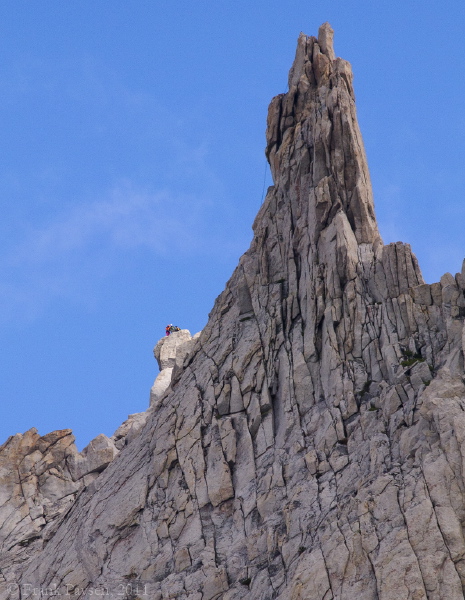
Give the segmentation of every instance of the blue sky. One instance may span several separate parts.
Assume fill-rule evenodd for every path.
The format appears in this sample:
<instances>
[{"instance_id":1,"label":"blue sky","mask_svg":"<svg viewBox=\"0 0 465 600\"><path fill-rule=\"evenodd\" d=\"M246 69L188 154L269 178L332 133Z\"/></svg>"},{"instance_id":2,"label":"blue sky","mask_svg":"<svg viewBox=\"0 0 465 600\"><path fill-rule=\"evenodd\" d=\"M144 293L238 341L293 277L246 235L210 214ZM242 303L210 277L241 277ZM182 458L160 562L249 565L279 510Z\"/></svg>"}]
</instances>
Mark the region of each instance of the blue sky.
<instances>
[{"instance_id":1,"label":"blue sky","mask_svg":"<svg viewBox=\"0 0 465 600\"><path fill-rule=\"evenodd\" d=\"M5 0L0 8L0 199L3 216L0 225L0 329L3 349L0 367L0 442L35 425L42 435L57 428L73 428L80 449L101 431L110 436L129 413L145 410L157 367L151 352L168 321L196 332L204 326L214 302L251 239L251 225L261 201L264 178L271 184L263 153L267 106L273 96L285 91L299 31L315 35L321 22L329 21L335 30L335 53L352 62L359 118L368 156L381 232L385 243L401 240L412 244L427 282L437 281L445 271L458 272L465 254L465 111L465 3L461 2L392 2L359 0L192 2L56 0L29 3Z\"/></svg>"}]
</instances>

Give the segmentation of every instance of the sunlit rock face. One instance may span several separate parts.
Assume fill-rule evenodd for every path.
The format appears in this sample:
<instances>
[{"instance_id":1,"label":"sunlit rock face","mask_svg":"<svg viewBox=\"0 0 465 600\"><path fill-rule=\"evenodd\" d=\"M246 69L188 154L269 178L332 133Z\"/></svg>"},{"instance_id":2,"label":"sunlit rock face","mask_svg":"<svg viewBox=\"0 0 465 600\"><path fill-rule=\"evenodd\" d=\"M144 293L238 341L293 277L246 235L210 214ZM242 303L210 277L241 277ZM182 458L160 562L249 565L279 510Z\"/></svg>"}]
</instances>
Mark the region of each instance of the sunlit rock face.
<instances>
[{"instance_id":1,"label":"sunlit rock face","mask_svg":"<svg viewBox=\"0 0 465 600\"><path fill-rule=\"evenodd\" d=\"M410 246L400 243L384 246L377 229L368 170L356 116L350 64L334 56L331 28L325 23L316 38L301 35L289 79L289 92L272 99L268 115L267 150L274 181L255 221L253 241L213 308L207 326L195 340L186 339L189 348L160 369L171 369L168 385L156 398L129 444L118 443L120 450L104 470L78 491L59 492L72 497L69 509L58 517L52 532L25 548L16 536L4 550L17 561L2 562L3 598L33 597L30 585L77 592L85 599L105 589L109 596L135 598L211 600L217 598L344 600L462 599L465 580L465 543L462 526L465 521L465 412L464 357L465 273L444 276L439 284L425 285ZM12 514L24 509L14 503L21 493L8 479L2 497ZM2 466L15 462L2 447Z\"/></svg>"},{"instance_id":2,"label":"sunlit rock face","mask_svg":"<svg viewBox=\"0 0 465 600\"><path fill-rule=\"evenodd\" d=\"M54 535L59 524L73 505L80 492L89 486L117 455L118 451L113 441L103 434L98 435L80 454L74 443L74 437L70 429L55 431L41 437L34 428L25 433L12 436L0 447L0 495L1 499L0 512L0 569L5 581L9 579L19 565L28 561L31 556L37 554Z\"/></svg>"},{"instance_id":3,"label":"sunlit rock face","mask_svg":"<svg viewBox=\"0 0 465 600\"><path fill-rule=\"evenodd\" d=\"M156 345L153 352L158 364L160 371L151 389L150 396L150 405L154 406L170 388L171 380L176 374L176 370L182 369L184 361L193 347L195 340L201 334L199 333L192 337L188 329L184 329L173 333L160 339Z\"/></svg>"}]
</instances>

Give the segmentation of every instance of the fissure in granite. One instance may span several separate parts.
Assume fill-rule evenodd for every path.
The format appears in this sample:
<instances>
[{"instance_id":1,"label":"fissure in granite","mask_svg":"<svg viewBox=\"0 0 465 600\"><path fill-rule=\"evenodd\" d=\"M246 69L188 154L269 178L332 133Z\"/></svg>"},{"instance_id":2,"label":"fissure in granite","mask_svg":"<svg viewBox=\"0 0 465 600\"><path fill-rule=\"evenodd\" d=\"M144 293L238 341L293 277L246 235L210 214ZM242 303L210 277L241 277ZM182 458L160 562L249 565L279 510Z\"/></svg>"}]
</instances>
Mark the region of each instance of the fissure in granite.
<instances>
[{"instance_id":1,"label":"fissure in granite","mask_svg":"<svg viewBox=\"0 0 465 600\"><path fill-rule=\"evenodd\" d=\"M330 25L324 24L317 38L301 35L289 77L289 91L272 99L268 114L266 151L274 181L256 218L253 241L214 306L204 331L193 339L185 330L159 342L155 351L161 368L147 413L132 416L110 439L100 436L79 456L69 429L40 437L34 430L11 438L0 448L1 484L0 529L0 598L30 598L39 586L87 599L104 589L113 597L195 600L222 598L345 600L462 599L465 580L465 411L464 361L465 273L443 275L439 283L426 285L409 244L383 244L376 225L369 174L356 116L350 64L334 55Z\"/></svg>"}]
</instances>

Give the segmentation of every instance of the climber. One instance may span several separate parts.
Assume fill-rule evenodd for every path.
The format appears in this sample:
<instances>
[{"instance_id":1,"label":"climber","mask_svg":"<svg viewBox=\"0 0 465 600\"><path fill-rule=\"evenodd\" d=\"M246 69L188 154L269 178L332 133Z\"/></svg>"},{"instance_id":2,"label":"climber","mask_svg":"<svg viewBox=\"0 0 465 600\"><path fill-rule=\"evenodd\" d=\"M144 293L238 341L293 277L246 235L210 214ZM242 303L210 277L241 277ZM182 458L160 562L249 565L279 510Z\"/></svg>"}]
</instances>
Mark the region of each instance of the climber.
<instances>
[{"instance_id":1,"label":"climber","mask_svg":"<svg viewBox=\"0 0 465 600\"><path fill-rule=\"evenodd\" d=\"M171 325L170 328L170 333L176 332L180 331L180 328L177 326L175 326Z\"/></svg>"},{"instance_id":2,"label":"climber","mask_svg":"<svg viewBox=\"0 0 465 600\"><path fill-rule=\"evenodd\" d=\"M167 336L169 336L171 332L171 329L172 325L168 324L165 329L166 335Z\"/></svg>"}]
</instances>

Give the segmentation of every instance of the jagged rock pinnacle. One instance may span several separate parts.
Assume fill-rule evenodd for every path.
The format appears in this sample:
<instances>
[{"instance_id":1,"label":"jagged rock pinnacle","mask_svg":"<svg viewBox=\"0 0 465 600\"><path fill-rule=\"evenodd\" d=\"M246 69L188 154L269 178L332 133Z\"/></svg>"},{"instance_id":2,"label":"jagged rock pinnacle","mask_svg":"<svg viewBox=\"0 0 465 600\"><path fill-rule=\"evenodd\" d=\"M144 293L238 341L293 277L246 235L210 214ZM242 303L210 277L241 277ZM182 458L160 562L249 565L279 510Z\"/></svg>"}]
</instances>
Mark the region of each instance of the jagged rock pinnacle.
<instances>
[{"instance_id":1,"label":"jagged rock pinnacle","mask_svg":"<svg viewBox=\"0 0 465 600\"><path fill-rule=\"evenodd\" d=\"M376 225L369 175L356 118L350 65L333 55L331 26L324 24L317 39L301 34L287 92L273 99L268 113L267 150L274 181L254 223L254 239L214 306L201 336L177 345L176 339L158 343L155 354L165 375L145 416L132 419L113 437L118 453L103 471L77 490L62 481L50 490L48 477L66 479L67 458L42 441L21 439L0 449L0 467L11 463L18 472L5 478L0 516L1 570L0 599L32 597L31 586L79 591L82 598L100 595L116 598L123 588L129 597L149 597L158 600L270 599L361 600L462 599L465 586L465 387L464 383L465 317L465 262L461 274L443 276L438 284L426 285L408 244L383 245ZM41 501L44 522L36 520Z\"/></svg>"},{"instance_id":2,"label":"jagged rock pinnacle","mask_svg":"<svg viewBox=\"0 0 465 600\"><path fill-rule=\"evenodd\" d=\"M339 211L346 216L359 243L381 241L375 219L370 179L362 140L356 117L351 66L345 61L335 57L333 47L333 31L327 22L320 29L318 39L300 33L294 63L289 74L289 91L274 98L269 108L267 132L267 154L275 184L284 192L302 202L308 201L313 214L315 237Z\"/></svg>"}]
</instances>

